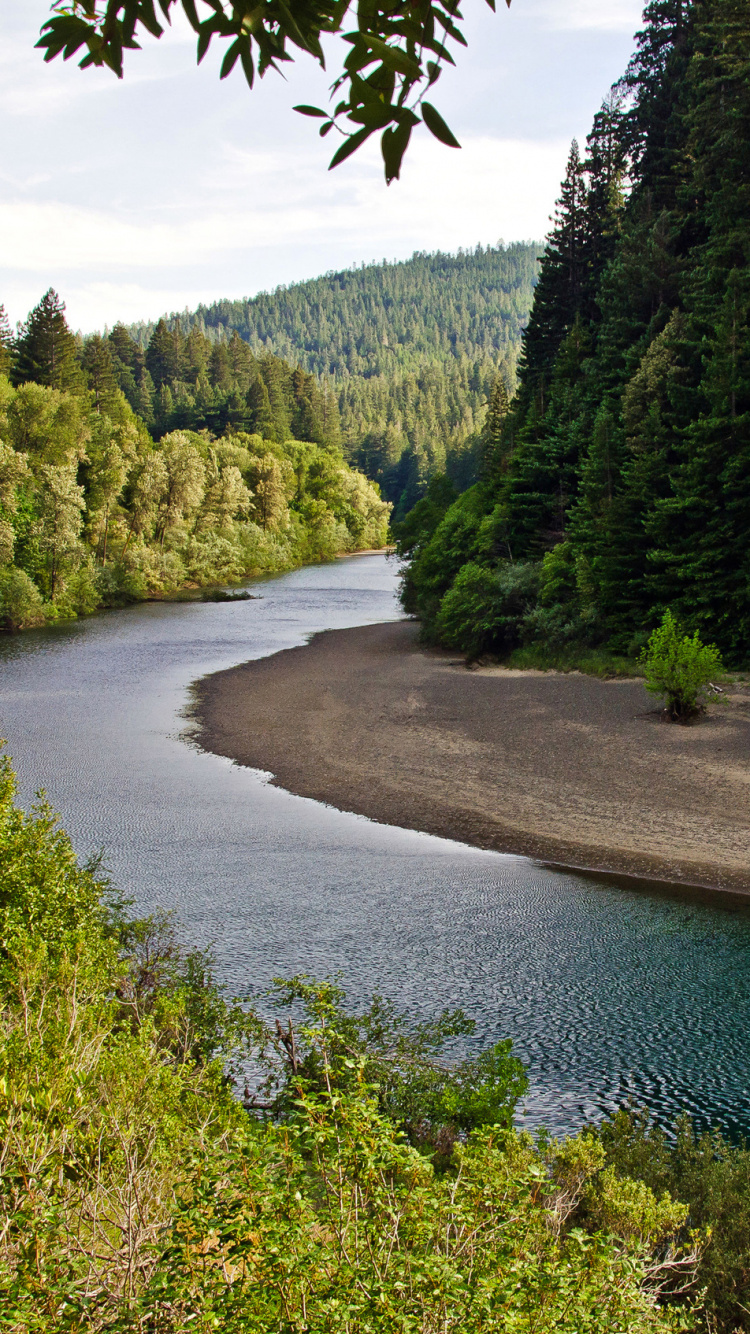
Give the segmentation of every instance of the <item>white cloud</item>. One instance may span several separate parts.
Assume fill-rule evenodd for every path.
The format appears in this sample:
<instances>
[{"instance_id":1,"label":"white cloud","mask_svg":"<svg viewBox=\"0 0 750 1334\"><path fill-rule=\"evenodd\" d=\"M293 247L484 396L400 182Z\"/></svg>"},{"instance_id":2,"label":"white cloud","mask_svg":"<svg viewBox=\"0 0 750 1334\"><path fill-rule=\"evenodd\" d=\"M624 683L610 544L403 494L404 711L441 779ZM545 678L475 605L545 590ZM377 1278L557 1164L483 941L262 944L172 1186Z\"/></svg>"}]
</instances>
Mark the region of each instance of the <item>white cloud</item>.
<instances>
[{"instance_id":1,"label":"white cloud","mask_svg":"<svg viewBox=\"0 0 750 1334\"><path fill-rule=\"evenodd\" d=\"M634 33L640 25L644 0L540 0L534 10L542 15L553 30L597 31Z\"/></svg>"},{"instance_id":2,"label":"white cloud","mask_svg":"<svg viewBox=\"0 0 750 1334\"><path fill-rule=\"evenodd\" d=\"M604 92L626 66L641 0L518 0L495 16L481 3L466 9L469 47L440 84L436 101L464 145L462 153L446 150L421 129L415 135L400 181L385 189L377 145L328 173L331 140L320 141L313 124L290 111L293 103L324 100L329 79L307 58L294 63L285 81L272 74L249 94L239 73L220 83L216 52L196 71L193 36L185 25L127 58L123 83L106 71L78 71L74 62L45 64L33 45L51 0L7 0L0 8L0 133L3 143L0 203L0 295L13 319L22 318L50 284L66 299L72 324L87 329L218 298L248 294L371 258L404 258L416 251L545 235L572 135L584 138Z\"/></svg>"},{"instance_id":3,"label":"white cloud","mask_svg":"<svg viewBox=\"0 0 750 1334\"><path fill-rule=\"evenodd\" d=\"M72 322L85 327L148 315L224 295L243 295L284 280L285 256L307 252L318 256L319 270L339 267L357 257L405 257L417 249L450 249L505 237L540 237L545 233L567 153L567 142L539 143L478 137L468 140L461 152L450 152L425 135L418 140L400 181L385 190L376 151L326 180L326 190L321 189L321 168L302 152L268 153L227 148L214 170L203 209L187 197L165 209L138 214L49 201L39 203L23 199L0 204L0 254L13 255L13 270L0 271L7 302L19 317L27 311L14 306L27 291L31 302L38 300L37 288L51 282L67 296Z\"/></svg>"}]
</instances>

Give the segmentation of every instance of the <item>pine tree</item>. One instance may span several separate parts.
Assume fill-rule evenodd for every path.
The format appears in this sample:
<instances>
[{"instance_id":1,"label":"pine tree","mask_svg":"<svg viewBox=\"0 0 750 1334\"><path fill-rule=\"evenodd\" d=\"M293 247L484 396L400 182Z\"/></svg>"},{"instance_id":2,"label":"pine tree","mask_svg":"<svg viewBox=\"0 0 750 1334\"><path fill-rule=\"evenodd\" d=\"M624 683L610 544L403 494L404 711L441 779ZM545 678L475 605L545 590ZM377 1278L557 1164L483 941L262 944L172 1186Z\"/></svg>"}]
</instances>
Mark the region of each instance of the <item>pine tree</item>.
<instances>
[{"instance_id":1,"label":"pine tree","mask_svg":"<svg viewBox=\"0 0 750 1334\"><path fill-rule=\"evenodd\" d=\"M93 393L95 410L100 413L106 410L119 390L109 342L98 334L92 336L85 341L81 364L87 378L89 388Z\"/></svg>"},{"instance_id":2,"label":"pine tree","mask_svg":"<svg viewBox=\"0 0 750 1334\"><path fill-rule=\"evenodd\" d=\"M625 133L624 93L620 88L614 88L595 117L592 130L587 139L587 154L584 166L587 178L586 217L584 244L586 256L586 267L584 276L585 295L580 308L590 320L598 322L601 313L595 299L603 271L614 256L625 202L625 181L627 166Z\"/></svg>"},{"instance_id":3,"label":"pine tree","mask_svg":"<svg viewBox=\"0 0 750 1334\"><path fill-rule=\"evenodd\" d=\"M165 319L157 321L146 351L146 366L157 389L161 389L165 385L170 386L174 381L182 378L185 363L184 346L185 341L179 329L170 330Z\"/></svg>"},{"instance_id":4,"label":"pine tree","mask_svg":"<svg viewBox=\"0 0 750 1334\"><path fill-rule=\"evenodd\" d=\"M11 376L14 358L14 342L7 314L4 305L0 304L0 375Z\"/></svg>"},{"instance_id":5,"label":"pine tree","mask_svg":"<svg viewBox=\"0 0 750 1334\"><path fill-rule=\"evenodd\" d=\"M38 305L33 309L20 329L16 347L16 360L13 370L13 380L16 385L31 381L64 391L79 393L85 389L85 379L77 359L77 345L65 319L65 305L53 289L49 289Z\"/></svg>"},{"instance_id":6,"label":"pine tree","mask_svg":"<svg viewBox=\"0 0 750 1334\"><path fill-rule=\"evenodd\" d=\"M587 197L584 169L576 140L572 144L557 206L553 230L549 235L542 260L532 311L524 338L519 367L519 405L522 412L531 410L535 421L544 417L552 364L563 339L579 315L586 288L585 280L587 261L586 247Z\"/></svg>"},{"instance_id":7,"label":"pine tree","mask_svg":"<svg viewBox=\"0 0 750 1334\"><path fill-rule=\"evenodd\" d=\"M747 541L750 533L750 284L745 268L731 270L713 333L703 348L705 371L700 388L706 410L696 415L684 433L672 494L657 504L647 530L653 544L650 582L653 595L670 602L685 624L719 641L730 659L742 663L750 650L750 548Z\"/></svg>"},{"instance_id":8,"label":"pine tree","mask_svg":"<svg viewBox=\"0 0 750 1334\"><path fill-rule=\"evenodd\" d=\"M280 442L290 438L291 434L290 414L286 382L289 378L289 367L277 357L266 354L259 361L260 373L267 390L269 404L273 425L273 439Z\"/></svg>"},{"instance_id":9,"label":"pine tree","mask_svg":"<svg viewBox=\"0 0 750 1334\"><path fill-rule=\"evenodd\" d=\"M246 400L249 416L249 423L251 431L258 434L264 439L274 439L274 422L267 389L265 382L258 370L249 387Z\"/></svg>"},{"instance_id":10,"label":"pine tree","mask_svg":"<svg viewBox=\"0 0 750 1334\"><path fill-rule=\"evenodd\" d=\"M500 373L495 378L489 398L487 413L481 439L480 477L490 483L497 480L501 472L505 461L508 438L507 428L508 424L509 400L504 374Z\"/></svg>"},{"instance_id":11,"label":"pine tree","mask_svg":"<svg viewBox=\"0 0 750 1334\"><path fill-rule=\"evenodd\" d=\"M148 370L144 368L137 389L137 397L134 409L149 428L154 425L154 414L155 388L153 380Z\"/></svg>"},{"instance_id":12,"label":"pine tree","mask_svg":"<svg viewBox=\"0 0 750 1334\"><path fill-rule=\"evenodd\" d=\"M209 361L209 376L211 384L214 388L227 393L231 391L234 381L233 372L228 345L222 342L214 345L211 351Z\"/></svg>"}]
</instances>

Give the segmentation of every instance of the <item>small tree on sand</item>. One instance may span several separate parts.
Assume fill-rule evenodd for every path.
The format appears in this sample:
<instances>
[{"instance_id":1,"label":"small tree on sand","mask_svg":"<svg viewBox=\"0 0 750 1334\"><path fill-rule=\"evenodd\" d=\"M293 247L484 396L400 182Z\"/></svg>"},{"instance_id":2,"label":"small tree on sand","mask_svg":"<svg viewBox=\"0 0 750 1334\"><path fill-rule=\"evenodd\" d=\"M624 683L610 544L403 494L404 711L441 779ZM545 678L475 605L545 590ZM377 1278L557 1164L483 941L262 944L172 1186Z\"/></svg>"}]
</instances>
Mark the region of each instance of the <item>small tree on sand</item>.
<instances>
[{"instance_id":1,"label":"small tree on sand","mask_svg":"<svg viewBox=\"0 0 750 1334\"><path fill-rule=\"evenodd\" d=\"M716 646L703 644L696 631L692 637L683 633L669 609L664 615L660 626L655 629L639 659L639 665L644 669L647 690L664 698L666 710L673 721L685 721L702 710L707 685L724 670L720 654Z\"/></svg>"}]
</instances>

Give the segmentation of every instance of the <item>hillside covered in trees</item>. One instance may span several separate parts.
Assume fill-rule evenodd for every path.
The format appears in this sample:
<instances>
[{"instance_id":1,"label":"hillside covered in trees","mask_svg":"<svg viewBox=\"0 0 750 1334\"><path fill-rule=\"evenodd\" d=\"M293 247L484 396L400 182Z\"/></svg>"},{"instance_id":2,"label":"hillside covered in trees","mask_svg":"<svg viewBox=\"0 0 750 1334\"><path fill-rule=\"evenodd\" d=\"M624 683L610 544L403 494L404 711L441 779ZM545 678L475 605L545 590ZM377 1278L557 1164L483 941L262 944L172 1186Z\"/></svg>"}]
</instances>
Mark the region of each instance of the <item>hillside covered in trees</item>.
<instances>
[{"instance_id":1,"label":"hillside covered in trees","mask_svg":"<svg viewBox=\"0 0 750 1334\"><path fill-rule=\"evenodd\" d=\"M493 383L499 374L508 390L514 385L521 333L528 318L537 268L538 243L518 243L451 254L417 254L408 262L374 264L328 275L241 301L223 301L125 330L138 349L128 354L137 384L121 383L133 407L148 419L151 411L157 430L173 428L177 420L167 412L170 398L180 420L201 429L207 407L205 373L214 394L226 395L233 375L241 396L248 396L245 381L236 364L243 356L240 340L253 355L268 382L277 357L318 378L320 429L340 441L345 457L381 485L384 494L403 514L421 495L430 476L446 470L460 489L475 481L480 433ZM181 348L164 361L155 350L171 336Z\"/></svg>"},{"instance_id":2,"label":"hillside covered in trees","mask_svg":"<svg viewBox=\"0 0 750 1334\"><path fill-rule=\"evenodd\" d=\"M330 559L337 553L385 545L390 508L373 485L344 461L334 434L318 428L317 408L325 415L325 402L313 378L272 357L263 365L264 378L245 343L216 346L211 370L216 384L225 375L232 386L223 399L209 381L199 357L205 338L189 344L197 359L202 416L197 420L171 399L165 371L175 347L173 336L152 340L148 359L161 385L154 408L144 376L136 383L137 350L122 329L80 343L69 331L60 299L50 290L13 339L5 320L0 325L0 622L13 630L179 589L236 581L251 574L279 571L306 562ZM136 398L137 414L120 386L123 382ZM161 426L156 444L147 427ZM247 390L243 399L236 390L238 377Z\"/></svg>"},{"instance_id":3,"label":"hillside covered in trees","mask_svg":"<svg viewBox=\"0 0 750 1334\"><path fill-rule=\"evenodd\" d=\"M520 358L518 392L510 407L498 398L485 430L481 481L457 500L447 482L436 482L402 530L402 549L413 557L405 588L406 604L423 618L426 632L470 653L505 652L523 644L560 652L589 645L632 655L667 608L688 628L717 643L730 663L750 661L750 85L750 3L746 0L652 0L627 74L597 115L583 154L573 144Z\"/></svg>"}]
</instances>

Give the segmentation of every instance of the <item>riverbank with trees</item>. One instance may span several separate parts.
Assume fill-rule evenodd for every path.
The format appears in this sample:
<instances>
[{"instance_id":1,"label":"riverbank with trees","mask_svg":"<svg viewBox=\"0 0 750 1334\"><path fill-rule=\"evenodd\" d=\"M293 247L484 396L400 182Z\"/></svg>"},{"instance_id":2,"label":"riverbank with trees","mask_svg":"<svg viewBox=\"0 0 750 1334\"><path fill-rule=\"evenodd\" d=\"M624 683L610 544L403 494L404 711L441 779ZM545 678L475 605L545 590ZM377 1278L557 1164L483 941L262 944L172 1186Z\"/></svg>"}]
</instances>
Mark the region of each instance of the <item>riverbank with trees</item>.
<instances>
[{"instance_id":1,"label":"riverbank with trees","mask_svg":"<svg viewBox=\"0 0 750 1334\"><path fill-rule=\"evenodd\" d=\"M0 375L0 623L12 631L186 589L236 583L247 578L334 558L339 553L385 546L391 505L381 499L377 486L347 464L334 440L293 439L291 426L301 431L315 423L302 411L262 434L230 420L193 429L170 429L155 440L119 386L112 341L97 336L80 345L67 327L63 304L49 291L14 341L6 330L1 351L6 375ZM313 377L296 381L291 367L276 363L280 390L307 402Z\"/></svg>"}]
</instances>

